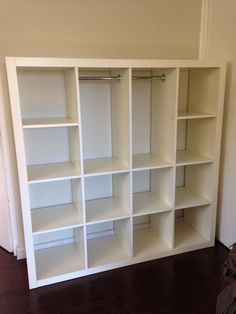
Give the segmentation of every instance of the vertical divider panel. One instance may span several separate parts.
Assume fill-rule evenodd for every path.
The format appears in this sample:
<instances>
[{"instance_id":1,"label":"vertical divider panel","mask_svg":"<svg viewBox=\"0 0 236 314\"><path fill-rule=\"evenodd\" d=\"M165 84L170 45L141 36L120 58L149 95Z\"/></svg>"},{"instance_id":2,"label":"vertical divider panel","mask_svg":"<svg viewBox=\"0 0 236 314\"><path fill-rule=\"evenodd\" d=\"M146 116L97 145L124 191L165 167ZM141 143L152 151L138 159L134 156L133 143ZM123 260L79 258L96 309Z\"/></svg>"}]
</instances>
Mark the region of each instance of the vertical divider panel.
<instances>
[{"instance_id":1,"label":"vertical divider panel","mask_svg":"<svg viewBox=\"0 0 236 314\"><path fill-rule=\"evenodd\" d=\"M172 164L174 160L174 147L175 117L176 95L177 72L176 69L156 69L151 72L155 75L162 75L164 71L166 75L166 81L156 80L152 80L152 90L151 123L151 142L152 152L156 155L167 161Z\"/></svg>"},{"instance_id":2,"label":"vertical divider panel","mask_svg":"<svg viewBox=\"0 0 236 314\"><path fill-rule=\"evenodd\" d=\"M77 93L77 82L76 82L78 78L76 72L76 68L71 68L73 69L68 69L65 71L65 75L67 106L67 114L68 116L71 120L80 122L79 108L78 108L77 104L78 100ZM80 126L78 129L70 128L69 131L70 150L71 160L75 168L81 170L81 165L80 142L81 142L80 137Z\"/></svg>"},{"instance_id":3,"label":"vertical divider panel","mask_svg":"<svg viewBox=\"0 0 236 314\"><path fill-rule=\"evenodd\" d=\"M129 198L130 218L130 226L129 224L130 230L130 257L132 258L134 254L134 250L133 233L133 187L132 170L133 166L132 161L132 153L133 155L132 148L132 70L130 67L128 70L128 93L129 101L128 99L129 115L129 166L130 164L129 173L129 181L130 187L129 194Z\"/></svg>"},{"instance_id":4,"label":"vertical divider panel","mask_svg":"<svg viewBox=\"0 0 236 314\"><path fill-rule=\"evenodd\" d=\"M71 180L72 190L72 200L74 204L76 211L80 219L80 221L83 221L83 215L84 217L83 208L83 203L82 188L81 179L77 179L75 180ZM82 218L81 216L82 214Z\"/></svg>"},{"instance_id":5,"label":"vertical divider panel","mask_svg":"<svg viewBox=\"0 0 236 314\"><path fill-rule=\"evenodd\" d=\"M121 81L112 81L111 85L112 93L111 92L112 98L112 118L113 126L112 124L113 148L113 156L117 157L129 170L129 182L125 182L129 185L129 196L126 200L129 210L129 222L123 227L125 232L121 233L126 237L126 241L125 245L130 257L134 256L133 255L133 245L131 223L132 225L132 177L131 179L132 173L131 171L132 167L132 154L131 150L132 144L131 127L131 68L126 69L119 69L119 73L121 76ZM113 76L117 73L112 73Z\"/></svg>"},{"instance_id":6,"label":"vertical divider panel","mask_svg":"<svg viewBox=\"0 0 236 314\"><path fill-rule=\"evenodd\" d=\"M17 76L16 66L15 62L15 58L11 57L6 59L7 72L10 95L11 108L12 114L14 133L14 137L16 145L17 163L18 171L18 175L20 183L20 189L22 212L23 217L24 233L26 249L27 263L28 272L29 280L29 284L30 288L37 288L36 268L34 252L33 238L32 233L32 225L30 207L29 185L28 183L26 163L26 158L24 148L25 147L24 142L20 104L18 83Z\"/></svg>"},{"instance_id":7,"label":"vertical divider panel","mask_svg":"<svg viewBox=\"0 0 236 314\"><path fill-rule=\"evenodd\" d=\"M80 264L84 264L85 256L84 257L85 251L84 247L85 243L83 230L82 232L80 227L79 229L74 229L73 232L74 234L75 244L79 253L79 255L82 259L83 257L83 262ZM70 258L69 256L68 258Z\"/></svg>"},{"instance_id":8,"label":"vertical divider panel","mask_svg":"<svg viewBox=\"0 0 236 314\"><path fill-rule=\"evenodd\" d=\"M174 167L173 172L174 170L173 179L173 204L175 207L176 191L176 187L175 189L176 183L176 162L177 142L177 137L178 119L177 121L178 113L178 106L179 96L180 76L180 70L178 67L176 70L176 79L175 94L175 98L174 119L174 139L173 143L174 153ZM173 210L172 215L172 240L171 247L172 249L174 248L175 238L174 240L175 234L175 210Z\"/></svg>"},{"instance_id":9,"label":"vertical divider panel","mask_svg":"<svg viewBox=\"0 0 236 314\"><path fill-rule=\"evenodd\" d=\"M126 252L131 259L131 221L130 219L125 219L123 220L115 221L114 224L115 229L118 237L124 248L125 248Z\"/></svg>"},{"instance_id":10,"label":"vertical divider panel","mask_svg":"<svg viewBox=\"0 0 236 314\"><path fill-rule=\"evenodd\" d=\"M76 70L77 69L74 68L66 70L66 81L65 79L66 85L67 111L67 115L71 120L76 121L80 121L80 117L77 105L77 87L76 78L77 80Z\"/></svg>"},{"instance_id":11,"label":"vertical divider panel","mask_svg":"<svg viewBox=\"0 0 236 314\"><path fill-rule=\"evenodd\" d=\"M178 119L177 121L178 114L179 96L180 90L179 92L180 80L180 70L178 67L176 70L176 93L175 108L174 119L175 123L174 129L175 127L174 136L174 165L176 165L176 161L177 143L177 135Z\"/></svg>"},{"instance_id":12,"label":"vertical divider panel","mask_svg":"<svg viewBox=\"0 0 236 314\"><path fill-rule=\"evenodd\" d=\"M72 127L68 129L69 135L69 145L70 155L70 159L74 167L80 172L81 170L81 164L80 147L80 142L81 142L79 138L80 136L79 137L80 130L79 132L79 127Z\"/></svg>"},{"instance_id":13,"label":"vertical divider panel","mask_svg":"<svg viewBox=\"0 0 236 314\"><path fill-rule=\"evenodd\" d=\"M132 138L131 134L132 130L131 121L131 69L130 68L126 69L119 69L119 73L121 76L121 81L112 81L111 86L112 94L111 92L112 101L111 99L112 107L112 122L113 150L113 156L117 157L121 161L124 166L128 167L129 171L129 180L125 182L126 187L122 187L128 189L128 193L122 193L126 197L121 201L125 201L125 202L129 209L129 221L123 226L124 230L121 234L126 238L126 241L123 241L124 245L125 245L129 255L131 258L133 255L133 246L132 231L131 227L132 223L132 174L132 154L131 150L132 144ZM111 74L113 75L118 74L113 72Z\"/></svg>"},{"instance_id":14,"label":"vertical divider panel","mask_svg":"<svg viewBox=\"0 0 236 314\"><path fill-rule=\"evenodd\" d=\"M113 176L113 196L118 196L119 200L120 203L122 208L128 209L129 214L130 216L130 173L124 173L120 174L117 174Z\"/></svg>"},{"instance_id":15,"label":"vertical divider panel","mask_svg":"<svg viewBox=\"0 0 236 314\"><path fill-rule=\"evenodd\" d=\"M129 126L130 122L129 111L129 69L122 69L118 71L121 76L121 80L117 81L116 80L111 82L112 112L111 111L112 119L112 150L113 156L119 159L125 167L130 167L130 138L129 133L130 131Z\"/></svg>"},{"instance_id":16,"label":"vertical divider panel","mask_svg":"<svg viewBox=\"0 0 236 314\"><path fill-rule=\"evenodd\" d=\"M88 266L88 262L87 241L87 237L86 222L86 218L85 197L85 192L84 173L83 158L82 135L83 129L82 131L81 124L82 126L81 119L81 109L80 98L79 81L79 77L78 68L75 68L75 76L76 96L76 98L78 117L79 127L78 125L79 133L79 141L77 144L80 148L79 152L80 154L81 177L81 186L82 202L83 222L83 240L84 244L83 247L84 251L85 267L87 270Z\"/></svg>"},{"instance_id":17,"label":"vertical divider panel","mask_svg":"<svg viewBox=\"0 0 236 314\"><path fill-rule=\"evenodd\" d=\"M171 224L172 224L173 214L174 214L173 211L168 212L160 213L157 215L152 215L151 224L152 225L155 232L162 241L167 244L169 248L172 248L173 246L173 238L172 234L169 229Z\"/></svg>"},{"instance_id":18,"label":"vertical divider panel","mask_svg":"<svg viewBox=\"0 0 236 314\"><path fill-rule=\"evenodd\" d=\"M226 64L223 64L219 70L220 72L219 82L218 99L217 110L215 142L214 153L213 175L212 177L214 181L212 195L212 202L211 229L211 233L210 240L212 245L214 244L215 238L216 221L217 201L218 186L219 176L220 154L221 145L222 129L223 118L224 100L225 87L226 77Z\"/></svg>"}]
</instances>

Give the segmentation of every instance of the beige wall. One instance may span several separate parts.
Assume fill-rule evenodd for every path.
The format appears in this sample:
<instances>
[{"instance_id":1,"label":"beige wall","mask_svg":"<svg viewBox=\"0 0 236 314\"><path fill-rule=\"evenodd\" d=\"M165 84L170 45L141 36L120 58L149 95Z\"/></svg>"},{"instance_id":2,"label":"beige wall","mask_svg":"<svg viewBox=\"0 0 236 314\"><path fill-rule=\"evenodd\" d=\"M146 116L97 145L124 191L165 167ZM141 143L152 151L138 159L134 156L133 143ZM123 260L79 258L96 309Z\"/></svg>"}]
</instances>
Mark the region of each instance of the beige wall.
<instances>
[{"instance_id":1,"label":"beige wall","mask_svg":"<svg viewBox=\"0 0 236 314\"><path fill-rule=\"evenodd\" d=\"M19 243L22 247L23 242L19 200L17 188L17 181L10 116L4 59L5 56L74 57L128 58L156 58L171 59L197 58L198 54L201 7L201 0L106 0L0 0L0 72L3 83L5 110L5 118L7 131L9 138L11 157L12 175L8 173L12 183L16 201Z\"/></svg>"},{"instance_id":2,"label":"beige wall","mask_svg":"<svg viewBox=\"0 0 236 314\"><path fill-rule=\"evenodd\" d=\"M228 69L226 87L225 106L223 132L220 181L218 211L217 236L221 242L228 246L235 242L236 242L236 194L235 190L236 184L236 119L236 47L236 42L235 38L236 30L236 0L210 0L208 41L207 50L207 57L225 59L228 63Z\"/></svg>"},{"instance_id":3,"label":"beige wall","mask_svg":"<svg viewBox=\"0 0 236 314\"><path fill-rule=\"evenodd\" d=\"M170 0L73 0L0 0L0 29L1 55L36 56L62 56L120 58L193 58L198 56L199 25L201 0L180 0L176 1Z\"/></svg>"}]
</instances>

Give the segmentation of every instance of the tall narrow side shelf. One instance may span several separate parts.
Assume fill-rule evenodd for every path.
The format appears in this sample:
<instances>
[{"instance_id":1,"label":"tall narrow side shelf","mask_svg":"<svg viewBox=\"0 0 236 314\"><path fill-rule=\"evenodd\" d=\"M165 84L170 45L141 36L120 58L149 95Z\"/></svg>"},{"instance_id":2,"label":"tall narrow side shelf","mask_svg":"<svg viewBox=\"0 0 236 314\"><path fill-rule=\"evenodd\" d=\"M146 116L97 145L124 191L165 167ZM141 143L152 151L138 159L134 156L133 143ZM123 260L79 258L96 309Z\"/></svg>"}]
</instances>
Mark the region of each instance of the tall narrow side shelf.
<instances>
[{"instance_id":1,"label":"tall narrow side shelf","mask_svg":"<svg viewBox=\"0 0 236 314\"><path fill-rule=\"evenodd\" d=\"M124 60L21 58L7 57L6 62L14 130L26 247L29 287L34 288L106 270L214 245L218 178L225 77L225 63L218 61L176 60Z\"/></svg>"}]
</instances>

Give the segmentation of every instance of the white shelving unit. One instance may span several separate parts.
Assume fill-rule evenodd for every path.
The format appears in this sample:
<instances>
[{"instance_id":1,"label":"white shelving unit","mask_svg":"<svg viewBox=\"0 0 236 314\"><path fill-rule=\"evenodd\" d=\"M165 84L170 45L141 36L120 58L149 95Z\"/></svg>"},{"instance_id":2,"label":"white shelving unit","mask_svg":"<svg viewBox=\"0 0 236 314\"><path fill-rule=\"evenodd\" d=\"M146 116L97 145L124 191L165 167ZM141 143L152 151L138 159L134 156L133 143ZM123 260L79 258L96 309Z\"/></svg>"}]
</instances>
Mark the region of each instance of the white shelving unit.
<instances>
[{"instance_id":1,"label":"white shelving unit","mask_svg":"<svg viewBox=\"0 0 236 314\"><path fill-rule=\"evenodd\" d=\"M225 75L225 63L218 61L176 60L124 60L21 58L8 57L6 61L16 147L29 280L29 287L34 288L106 270L214 245L218 177Z\"/></svg>"}]
</instances>

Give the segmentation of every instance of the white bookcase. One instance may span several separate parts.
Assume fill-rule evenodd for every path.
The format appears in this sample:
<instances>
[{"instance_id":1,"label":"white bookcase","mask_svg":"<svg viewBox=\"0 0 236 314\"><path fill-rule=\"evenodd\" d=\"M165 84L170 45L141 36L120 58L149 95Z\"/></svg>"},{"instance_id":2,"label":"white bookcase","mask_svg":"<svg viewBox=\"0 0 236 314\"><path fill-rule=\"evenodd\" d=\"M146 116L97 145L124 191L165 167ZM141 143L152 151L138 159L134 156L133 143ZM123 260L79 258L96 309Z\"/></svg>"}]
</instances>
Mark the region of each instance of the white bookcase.
<instances>
[{"instance_id":1,"label":"white bookcase","mask_svg":"<svg viewBox=\"0 0 236 314\"><path fill-rule=\"evenodd\" d=\"M27 261L30 289L106 270L214 245L216 210L225 74L225 64L219 61L177 60L131 60L19 58L8 57L6 61L17 157L26 248Z\"/></svg>"}]
</instances>

